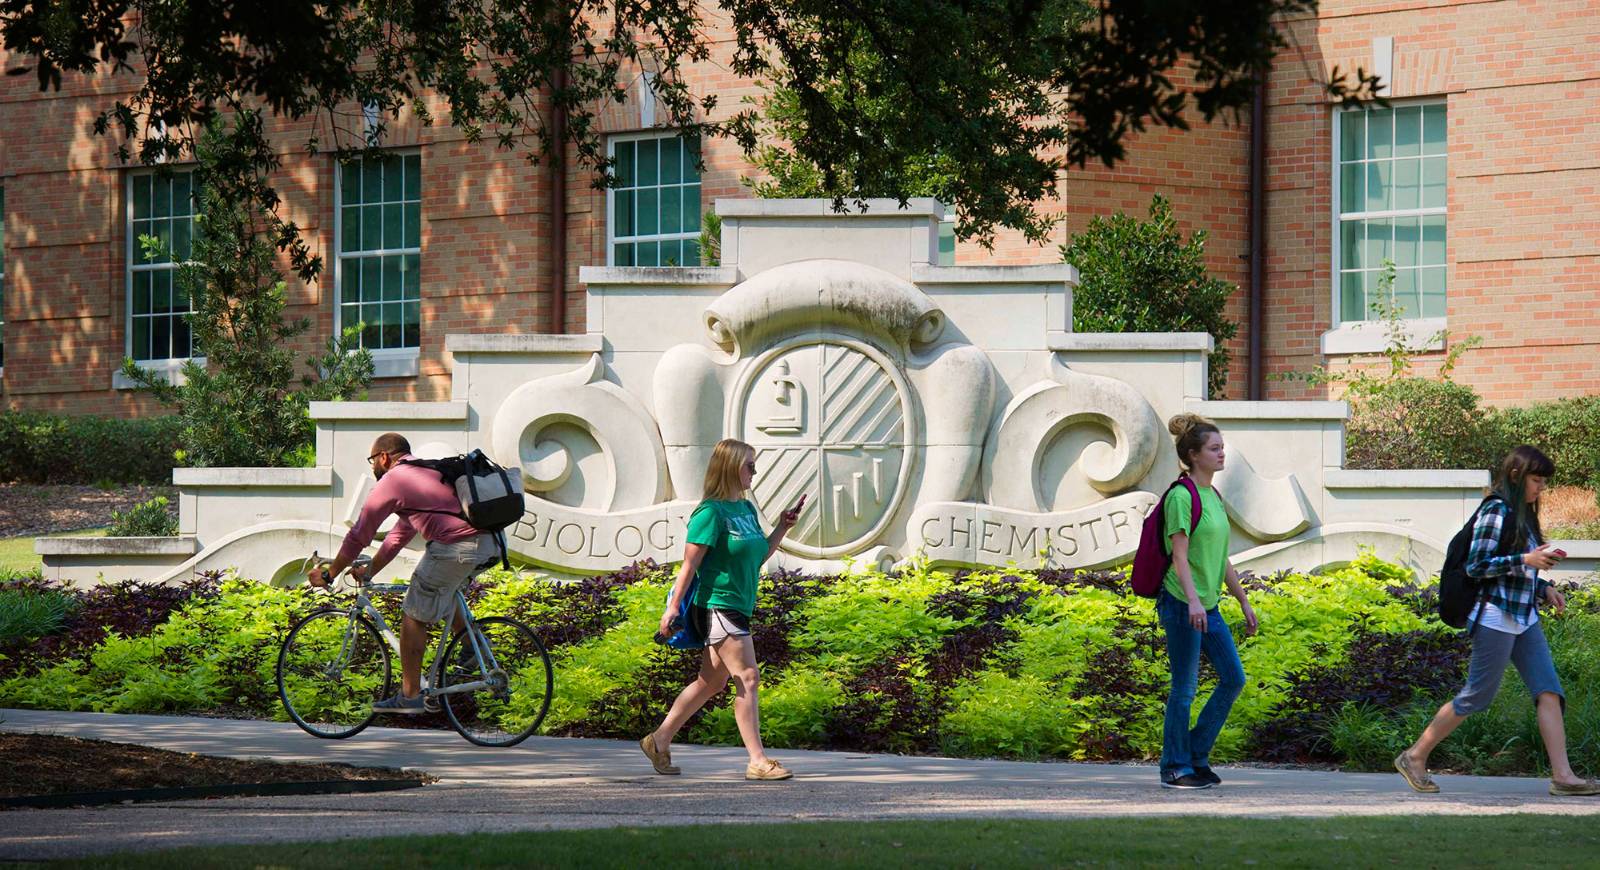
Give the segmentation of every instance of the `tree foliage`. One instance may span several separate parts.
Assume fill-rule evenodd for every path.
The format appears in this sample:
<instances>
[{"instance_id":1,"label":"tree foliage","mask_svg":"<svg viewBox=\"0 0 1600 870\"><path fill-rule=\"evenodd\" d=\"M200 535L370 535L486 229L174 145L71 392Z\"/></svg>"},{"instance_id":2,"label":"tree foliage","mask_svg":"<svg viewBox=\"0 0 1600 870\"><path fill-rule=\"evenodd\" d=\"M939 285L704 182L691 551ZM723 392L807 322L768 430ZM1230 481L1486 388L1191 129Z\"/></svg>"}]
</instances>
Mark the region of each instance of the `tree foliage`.
<instances>
[{"instance_id":1,"label":"tree foliage","mask_svg":"<svg viewBox=\"0 0 1600 870\"><path fill-rule=\"evenodd\" d=\"M1228 365L1231 355L1225 343L1237 333L1237 323L1225 317L1227 299L1238 290L1237 285L1208 275L1203 258L1207 232L1199 229L1186 242L1181 236L1169 201L1158 194L1152 199L1147 222L1122 213L1091 219L1085 231L1072 237L1061 249L1064 259L1078 269L1081 276L1072 301L1075 332L1207 332L1217 344L1209 359L1209 394L1220 398L1226 385Z\"/></svg>"},{"instance_id":2,"label":"tree foliage","mask_svg":"<svg viewBox=\"0 0 1600 870\"><path fill-rule=\"evenodd\" d=\"M1152 125L1185 128L1191 104L1206 121L1243 106L1286 40L1276 21L1315 12L1316 0L1024 0L720 0L715 12L694 0L475 0L211 0L67 0L0 0L4 46L24 61L10 73L35 73L42 87L59 87L65 74L121 70L144 75L137 93L105 110L97 129L118 131L146 162L192 150L195 132L221 111L258 107L281 117L319 119L307 147L359 148L377 141L384 123L407 109L431 123L430 95L437 95L452 122L474 140L486 136L535 160L558 153L549 110L559 105L569 118L562 134L601 184L612 183L598 116L606 103L623 101L642 69L670 124L691 136L727 135L754 152L763 131L757 106L719 112L716 93L694 95L685 70L711 57L709 18L728 19L735 35L731 71L773 84L793 110L782 136L795 157L814 168L837 205L872 194L907 198L930 180L959 212L958 234L987 242L997 226L1014 227L1039 240L1049 224L1034 212L1065 166L1121 160L1126 136ZM1375 80L1358 69L1353 80L1337 73L1325 86L1331 100L1371 97ZM361 107L374 106L379 124L368 132Z\"/></svg>"},{"instance_id":3,"label":"tree foliage","mask_svg":"<svg viewBox=\"0 0 1600 870\"><path fill-rule=\"evenodd\" d=\"M330 340L324 353L305 362L318 376L304 374L295 390L295 361L291 341L310 328L310 319L285 319L286 285L275 265L277 245L290 228L274 211L276 202L265 176L278 162L263 133L261 114L247 110L229 123L215 118L198 141L196 229L192 259L176 268L175 286L191 300L189 319L197 357L183 363L183 383L176 384L125 359L123 372L166 404L176 405L182 422L183 460L194 466L291 466L308 464L314 430L307 408L310 401L354 398L363 392L374 374L371 354L359 347L359 324ZM172 255L147 236L140 242L160 259Z\"/></svg>"}]
</instances>

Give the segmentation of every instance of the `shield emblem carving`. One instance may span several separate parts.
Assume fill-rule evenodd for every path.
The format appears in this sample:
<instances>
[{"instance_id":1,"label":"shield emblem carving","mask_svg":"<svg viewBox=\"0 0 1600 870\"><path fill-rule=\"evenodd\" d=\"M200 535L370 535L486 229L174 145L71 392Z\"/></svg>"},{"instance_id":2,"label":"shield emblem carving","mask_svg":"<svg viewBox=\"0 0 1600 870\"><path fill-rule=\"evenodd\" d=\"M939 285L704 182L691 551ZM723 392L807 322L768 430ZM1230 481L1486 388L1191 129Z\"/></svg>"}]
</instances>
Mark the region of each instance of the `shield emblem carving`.
<instances>
[{"instance_id":1,"label":"shield emblem carving","mask_svg":"<svg viewBox=\"0 0 1600 870\"><path fill-rule=\"evenodd\" d=\"M745 374L743 388L735 391L735 431L757 450L757 469L753 492L767 522L772 523L805 492L808 500L799 520L785 540L784 549L809 558L840 556L858 552L879 536L899 505L912 464L913 420L907 386L894 364L874 347L845 338L810 338L772 349L753 362Z\"/></svg>"}]
</instances>

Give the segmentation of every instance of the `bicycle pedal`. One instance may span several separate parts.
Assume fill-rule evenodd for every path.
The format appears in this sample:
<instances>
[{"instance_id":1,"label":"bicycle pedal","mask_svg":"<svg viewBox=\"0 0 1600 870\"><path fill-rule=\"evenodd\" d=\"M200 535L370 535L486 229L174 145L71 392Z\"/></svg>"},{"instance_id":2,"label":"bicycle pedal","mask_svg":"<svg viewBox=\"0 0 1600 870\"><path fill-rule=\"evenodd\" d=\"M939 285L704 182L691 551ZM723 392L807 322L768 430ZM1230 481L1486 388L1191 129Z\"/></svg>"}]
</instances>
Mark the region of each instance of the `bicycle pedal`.
<instances>
[{"instance_id":1,"label":"bicycle pedal","mask_svg":"<svg viewBox=\"0 0 1600 870\"><path fill-rule=\"evenodd\" d=\"M432 696L426 696L423 701L424 710L428 713L437 713L442 711L442 707L438 699Z\"/></svg>"}]
</instances>

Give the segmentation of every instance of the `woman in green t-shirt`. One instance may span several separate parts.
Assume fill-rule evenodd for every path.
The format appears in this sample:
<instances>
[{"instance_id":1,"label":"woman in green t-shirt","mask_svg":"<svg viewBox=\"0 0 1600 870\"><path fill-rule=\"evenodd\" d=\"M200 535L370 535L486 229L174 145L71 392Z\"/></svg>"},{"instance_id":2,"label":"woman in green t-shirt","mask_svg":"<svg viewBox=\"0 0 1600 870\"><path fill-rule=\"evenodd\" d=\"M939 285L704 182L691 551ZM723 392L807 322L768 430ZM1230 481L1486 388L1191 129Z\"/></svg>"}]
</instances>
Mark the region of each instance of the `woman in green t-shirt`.
<instances>
[{"instance_id":1,"label":"woman in green t-shirt","mask_svg":"<svg viewBox=\"0 0 1600 870\"><path fill-rule=\"evenodd\" d=\"M715 446L704 480L703 499L689 518L684 558L661 619L660 635L670 635L687 586L698 571L700 578L691 612L700 623L706 640L698 676L678 696L662 724L639 743L658 774L676 774L681 771L670 762L670 742L683 724L732 679L736 683L735 720L749 756L745 777L751 780L786 780L793 774L765 753L759 732L758 669L749 624L755 605L760 569L798 519L806 495L781 515L777 526L769 535L762 532L758 513L747 497L756 469L754 448L741 441L726 438Z\"/></svg>"},{"instance_id":2,"label":"woman in green t-shirt","mask_svg":"<svg viewBox=\"0 0 1600 870\"><path fill-rule=\"evenodd\" d=\"M1209 754L1233 704L1245 685L1245 677L1230 629L1218 611L1221 588L1225 585L1242 608L1246 634L1254 634L1258 622L1228 556L1230 525L1223 502L1212 487L1212 478L1224 468L1225 450L1221 433L1213 422L1189 412L1169 420L1179 462L1200 496L1202 511L1198 522L1193 522L1193 502L1188 486L1171 487L1159 508L1163 511L1163 534L1172 560L1156 603L1158 617L1165 631L1171 672L1171 687L1164 718L1161 782L1165 788L1208 788L1221 782L1210 766ZM1189 722L1198 684L1199 657L1203 652L1218 674L1217 684L1192 729Z\"/></svg>"}]
</instances>

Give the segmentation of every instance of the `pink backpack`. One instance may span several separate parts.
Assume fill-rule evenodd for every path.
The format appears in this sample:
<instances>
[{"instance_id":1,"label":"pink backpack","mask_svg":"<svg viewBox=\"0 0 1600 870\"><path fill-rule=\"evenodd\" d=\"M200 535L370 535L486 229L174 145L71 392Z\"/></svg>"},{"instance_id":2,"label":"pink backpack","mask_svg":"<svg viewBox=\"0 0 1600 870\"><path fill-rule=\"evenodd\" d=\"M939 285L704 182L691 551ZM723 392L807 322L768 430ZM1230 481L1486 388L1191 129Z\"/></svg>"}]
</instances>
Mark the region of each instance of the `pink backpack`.
<instances>
[{"instance_id":1,"label":"pink backpack","mask_svg":"<svg viewBox=\"0 0 1600 870\"><path fill-rule=\"evenodd\" d=\"M1156 598L1163 584L1165 575L1171 564L1171 557L1163 543L1164 505L1167 495L1175 488L1182 486L1187 488L1191 496L1192 504L1190 532L1196 527L1201 517L1202 506L1197 487L1188 476L1180 476L1169 487L1144 521L1130 576L1130 584L1137 595L1148 598Z\"/></svg>"}]
</instances>

